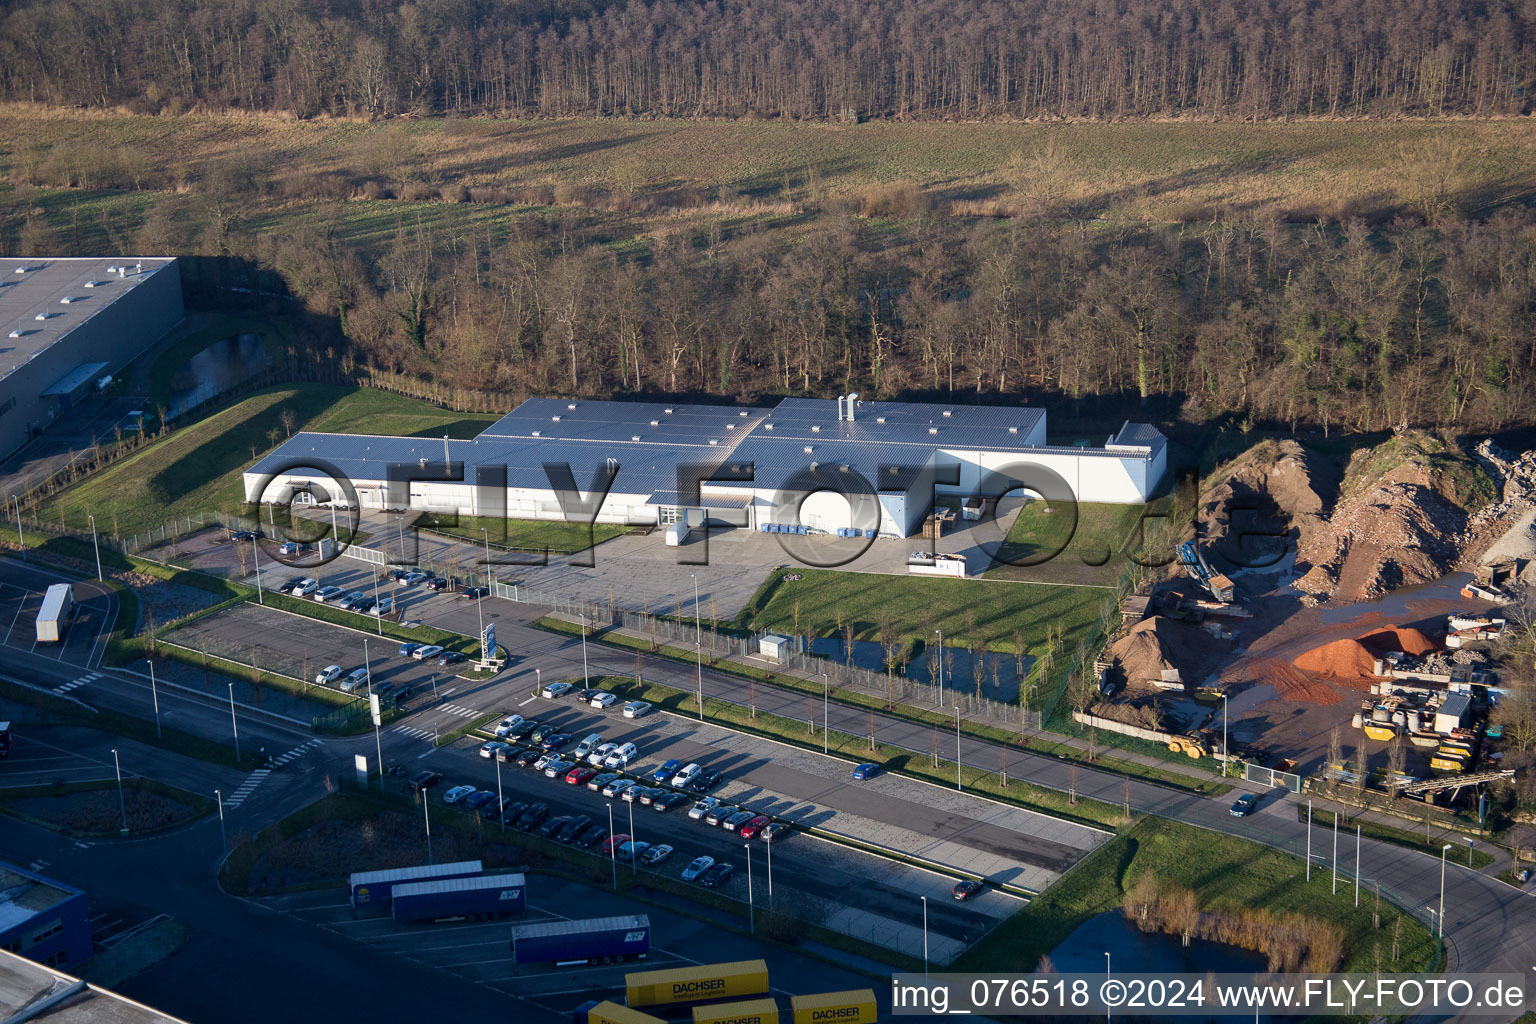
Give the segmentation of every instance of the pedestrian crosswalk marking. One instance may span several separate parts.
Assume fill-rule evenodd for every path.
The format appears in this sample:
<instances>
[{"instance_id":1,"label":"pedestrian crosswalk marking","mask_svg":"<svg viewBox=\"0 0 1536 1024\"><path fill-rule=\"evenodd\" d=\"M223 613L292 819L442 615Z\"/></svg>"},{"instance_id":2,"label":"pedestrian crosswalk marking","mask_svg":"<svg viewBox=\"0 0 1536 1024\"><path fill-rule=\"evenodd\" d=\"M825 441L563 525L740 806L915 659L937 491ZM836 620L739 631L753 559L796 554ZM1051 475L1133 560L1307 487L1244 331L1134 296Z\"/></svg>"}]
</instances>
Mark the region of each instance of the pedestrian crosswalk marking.
<instances>
[{"instance_id":1,"label":"pedestrian crosswalk marking","mask_svg":"<svg viewBox=\"0 0 1536 1024\"><path fill-rule=\"evenodd\" d=\"M101 677L101 673L97 672L92 672L73 680L62 684L54 688L53 692L59 694L65 694L77 688L93 682Z\"/></svg>"},{"instance_id":2,"label":"pedestrian crosswalk marking","mask_svg":"<svg viewBox=\"0 0 1536 1024\"><path fill-rule=\"evenodd\" d=\"M397 725L392 727L391 731L403 734L414 738L425 739L431 738L434 734L430 731L415 727L403 725Z\"/></svg>"},{"instance_id":3,"label":"pedestrian crosswalk marking","mask_svg":"<svg viewBox=\"0 0 1536 1024\"><path fill-rule=\"evenodd\" d=\"M256 769L224 802L226 807L233 808L240 806L270 773L270 769Z\"/></svg>"},{"instance_id":4,"label":"pedestrian crosswalk marking","mask_svg":"<svg viewBox=\"0 0 1536 1024\"><path fill-rule=\"evenodd\" d=\"M323 740L313 739L281 755L268 759L267 768L276 768L305 755L311 750L323 746Z\"/></svg>"},{"instance_id":5,"label":"pedestrian crosswalk marking","mask_svg":"<svg viewBox=\"0 0 1536 1024\"><path fill-rule=\"evenodd\" d=\"M443 710L460 717L474 717L480 713L474 709L451 703L442 705Z\"/></svg>"}]
</instances>

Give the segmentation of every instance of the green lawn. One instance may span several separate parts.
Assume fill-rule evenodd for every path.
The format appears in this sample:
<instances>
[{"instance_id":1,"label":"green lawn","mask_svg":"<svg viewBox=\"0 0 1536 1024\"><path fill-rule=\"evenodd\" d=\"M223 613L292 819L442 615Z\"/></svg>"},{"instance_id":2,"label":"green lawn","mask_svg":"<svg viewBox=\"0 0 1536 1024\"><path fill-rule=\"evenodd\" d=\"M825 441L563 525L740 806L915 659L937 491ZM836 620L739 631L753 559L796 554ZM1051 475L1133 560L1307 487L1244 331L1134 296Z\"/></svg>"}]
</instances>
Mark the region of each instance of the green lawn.
<instances>
[{"instance_id":1,"label":"green lawn","mask_svg":"<svg viewBox=\"0 0 1536 1024\"><path fill-rule=\"evenodd\" d=\"M1041 500L1031 500L1020 511L999 549L999 561L1030 564L998 564L985 573L987 579L1052 583L1113 585L1129 565L1127 546L1140 546L1136 528L1146 506L1102 503L1080 503L1075 506L1052 506Z\"/></svg>"},{"instance_id":2,"label":"green lawn","mask_svg":"<svg viewBox=\"0 0 1536 1024\"><path fill-rule=\"evenodd\" d=\"M805 569L797 570L803 579L786 582L777 570L743 611L741 624L751 628L823 636L837 635L845 625L853 625L856 639L879 641L881 622L888 618L894 631L909 642L926 643L936 628L942 630L947 645L973 643L997 650L1013 651L1015 630L1029 649L1043 642L1047 627L1059 627L1068 648L1085 635L1110 593L1101 589L1001 582L984 579L952 579Z\"/></svg>"},{"instance_id":3,"label":"green lawn","mask_svg":"<svg viewBox=\"0 0 1536 1024\"><path fill-rule=\"evenodd\" d=\"M1384 900L1381 905L1382 928L1373 928L1374 894L1363 895L1358 910L1351 895L1332 896L1328 874L1316 871L1308 884L1302 860L1255 843L1159 818L1147 818L1081 862L1062 879L959 958L949 969L956 972L1028 971L1084 921L1100 913L1121 907L1124 894L1141 875L1151 872L1163 885L1183 887L1195 892L1201 911L1249 909L1307 916L1337 925L1345 934L1344 972L1376 971L1376 945L1381 945L1381 971L1412 972L1423 970L1436 957L1435 940L1426 927ZM1402 919L1397 960L1391 958L1394 928L1399 915Z\"/></svg>"},{"instance_id":4,"label":"green lawn","mask_svg":"<svg viewBox=\"0 0 1536 1024\"><path fill-rule=\"evenodd\" d=\"M455 413L418 401L375 390L316 384L297 384L265 390L202 420L176 430L108 468L81 481L45 501L37 511L38 518L82 530L87 527L86 514L94 514L98 527L127 537L176 518L207 510L237 512L243 496L241 474L255 458L272 447L273 430L280 441L285 435L281 418L285 408L295 414L296 430L362 433L473 436L494 418Z\"/></svg>"},{"instance_id":5,"label":"green lawn","mask_svg":"<svg viewBox=\"0 0 1536 1024\"><path fill-rule=\"evenodd\" d=\"M628 527L607 523L583 524L544 520L503 519L490 517L461 516L440 520L430 515L418 518L417 525L438 532L481 542L487 538L480 530L485 527L489 534L489 542L492 547L522 551L549 551L555 554L568 554L581 551L627 532Z\"/></svg>"}]
</instances>

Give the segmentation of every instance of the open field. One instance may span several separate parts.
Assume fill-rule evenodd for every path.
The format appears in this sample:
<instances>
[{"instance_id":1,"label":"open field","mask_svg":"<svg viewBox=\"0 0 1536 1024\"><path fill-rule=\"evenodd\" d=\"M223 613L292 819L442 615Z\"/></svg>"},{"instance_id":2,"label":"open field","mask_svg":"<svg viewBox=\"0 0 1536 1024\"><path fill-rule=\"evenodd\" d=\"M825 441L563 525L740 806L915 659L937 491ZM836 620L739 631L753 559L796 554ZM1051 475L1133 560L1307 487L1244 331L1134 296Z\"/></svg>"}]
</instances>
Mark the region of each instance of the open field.
<instances>
[{"instance_id":1,"label":"open field","mask_svg":"<svg viewBox=\"0 0 1536 1024\"><path fill-rule=\"evenodd\" d=\"M1032 582L1113 585L1130 563L1125 551L1129 542L1137 541L1137 527L1145 506L1101 503L1077 503L1075 517L1064 507L1053 508L1044 501L1028 501L1014 520L998 551L999 563L1037 563L1033 564L996 564L984 574L988 579Z\"/></svg>"},{"instance_id":2,"label":"open field","mask_svg":"<svg viewBox=\"0 0 1536 1024\"><path fill-rule=\"evenodd\" d=\"M459 516L441 521L428 513L417 520L418 526L440 533L479 542L487 538L480 530L488 530L490 546L521 551L548 551L554 554L568 554L580 551L626 533L627 527L610 523L583 524L544 520L502 519L474 516Z\"/></svg>"},{"instance_id":3,"label":"open field","mask_svg":"<svg viewBox=\"0 0 1536 1024\"><path fill-rule=\"evenodd\" d=\"M1339 926L1346 936L1342 972L1376 970L1376 946L1381 945L1381 970L1411 972L1423 969L1436 955L1435 940L1426 927L1383 900L1380 930L1372 927L1374 900L1363 900L1360 909L1330 896L1326 874L1317 872L1317 882L1305 882L1302 862L1293 857L1245 840L1158 818L1147 818L1091 855L1059 881L950 966L957 973L1031 969L1083 922L1100 913L1122 907L1124 897L1140 877L1151 873L1163 886L1178 886L1194 891L1201 912L1251 910L1299 915ZM1398 960L1391 958L1394 929L1401 916Z\"/></svg>"},{"instance_id":4,"label":"open field","mask_svg":"<svg viewBox=\"0 0 1536 1024\"><path fill-rule=\"evenodd\" d=\"M838 636L845 627L852 626L855 640L881 641L882 622L888 621L895 636L908 642L927 643L935 629L942 629L947 643L1013 651L1019 641L1032 651L1043 642L1048 628L1057 628L1068 648L1083 636L1098 614L1108 592L1101 589L862 573L832 570L803 569L800 580L785 583L776 572L744 611L742 626L815 636Z\"/></svg>"},{"instance_id":5,"label":"open field","mask_svg":"<svg viewBox=\"0 0 1536 1024\"><path fill-rule=\"evenodd\" d=\"M94 515L99 527L120 535L132 535L175 518L211 509L235 512L243 497L241 474L255 457L286 436L281 419L284 409L293 411L297 430L387 434L451 434L458 437L472 437L494 418L456 413L380 391L318 384L297 384L260 392L207 418L177 430L45 501L37 510L38 518L85 530L88 514Z\"/></svg>"},{"instance_id":6,"label":"open field","mask_svg":"<svg viewBox=\"0 0 1536 1024\"><path fill-rule=\"evenodd\" d=\"M105 241L104 213L117 234L137 233L153 205L189 184L203 191L213 179L246 185L239 217L244 227L264 232L320 223L334 199L393 197L342 203L340 239L367 245L391 238L399 217L451 234L508 230L507 205L539 217L558 209L586 210L618 240L635 232L616 225L632 212L651 232L682 211L788 226L811 211L846 201L855 212L879 213L872 187L907 182L928 202L961 214L1019 213L1028 184L1013 155L1049 152L1054 194L1077 211L1112 221L1202 221L1269 209L1298 222L1412 206L1421 196L1423 155L1454 145L1446 170L1450 192L1469 213L1528 196L1536 182L1536 126L1524 121L1305 121L1255 124L1175 122L1037 124L872 122L858 125L773 121L679 121L430 119L371 123L244 116L146 117L10 107L0 114L0 173L20 188L0 195L0 205L19 215L39 208L53 228L91 250ZM194 202L178 208L177 217L202 223L207 212ZM134 173L120 170L131 153Z\"/></svg>"}]
</instances>

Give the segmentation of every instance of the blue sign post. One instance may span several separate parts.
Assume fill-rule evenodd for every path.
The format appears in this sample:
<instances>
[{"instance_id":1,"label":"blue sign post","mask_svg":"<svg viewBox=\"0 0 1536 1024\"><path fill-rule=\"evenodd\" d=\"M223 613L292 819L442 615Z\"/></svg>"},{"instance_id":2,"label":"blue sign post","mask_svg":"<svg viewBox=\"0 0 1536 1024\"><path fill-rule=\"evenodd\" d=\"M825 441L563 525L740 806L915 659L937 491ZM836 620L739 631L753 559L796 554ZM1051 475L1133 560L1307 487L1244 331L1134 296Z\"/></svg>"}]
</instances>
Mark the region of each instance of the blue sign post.
<instances>
[{"instance_id":1,"label":"blue sign post","mask_svg":"<svg viewBox=\"0 0 1536 1024\"><path fill-rule=\"evenodd\" d=\"M495 656L497 648L495 636L495 626L493 622L485 626L481 636L481 662L488 662Z\"/></svg>"}]
</instances>

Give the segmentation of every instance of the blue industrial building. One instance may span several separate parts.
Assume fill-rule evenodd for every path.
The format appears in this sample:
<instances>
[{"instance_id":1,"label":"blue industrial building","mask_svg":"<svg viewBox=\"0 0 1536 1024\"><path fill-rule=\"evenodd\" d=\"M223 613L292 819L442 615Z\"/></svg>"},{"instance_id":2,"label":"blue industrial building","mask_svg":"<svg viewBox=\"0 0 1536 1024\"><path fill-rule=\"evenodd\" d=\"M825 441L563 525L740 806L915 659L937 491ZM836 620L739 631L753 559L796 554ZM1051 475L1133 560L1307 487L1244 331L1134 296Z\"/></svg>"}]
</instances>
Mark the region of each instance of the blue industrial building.
<instances>
[{"instance_id":1,"label":"blue industrial building","mask_svg":"<svg viewBox=\"0 0 1536 1024\"><path fill-rule=\"evenodd\" d=\"M74 967L92 957L93 945L88 919L88 899L83 891L11 864L0 862L0 948L50 967Z\"/></svg>"}]
</instances>

